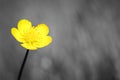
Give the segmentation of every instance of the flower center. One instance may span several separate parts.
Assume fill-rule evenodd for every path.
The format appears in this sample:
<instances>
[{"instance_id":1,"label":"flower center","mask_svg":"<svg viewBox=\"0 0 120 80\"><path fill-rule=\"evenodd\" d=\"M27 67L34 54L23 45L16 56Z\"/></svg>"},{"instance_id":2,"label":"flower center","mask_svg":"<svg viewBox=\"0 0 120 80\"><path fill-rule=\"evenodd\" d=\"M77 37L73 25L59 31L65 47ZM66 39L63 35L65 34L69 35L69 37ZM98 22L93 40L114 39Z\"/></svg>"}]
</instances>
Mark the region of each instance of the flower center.
<instances>
[{"instance_id":1,"label":"flower center","mask_svg":"<svg viewBox=\"0 0 120 80\"><path fill-rule=\"evenodd\" d=\"M31 43L36 42L38 38L38 34L36 33L34 32L36 31L31 31L24 34L24 39L26 43Z\"/></svg>"}]
</instances>

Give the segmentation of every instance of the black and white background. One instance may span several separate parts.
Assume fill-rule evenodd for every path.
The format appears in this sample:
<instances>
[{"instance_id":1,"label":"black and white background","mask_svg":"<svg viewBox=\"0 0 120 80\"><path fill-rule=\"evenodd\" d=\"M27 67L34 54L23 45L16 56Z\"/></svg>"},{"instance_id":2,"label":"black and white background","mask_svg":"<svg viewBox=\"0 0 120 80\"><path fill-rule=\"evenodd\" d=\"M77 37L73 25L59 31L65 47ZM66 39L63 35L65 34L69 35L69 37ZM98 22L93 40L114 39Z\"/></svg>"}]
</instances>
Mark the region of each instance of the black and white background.
<instances>
[{"instance_id":1,"label":"black and white background","mask_svg":"<svg viewBox=\"0 0 120 80\"><path fill-rule=\"evenodd\" d=\"M50 34L53 38L53 43L46 47L35 51L30 51L22 76L22 80L120 80L120 0L0 0L0 80L17 80L18 71L19 71L21 63L24 57L26 50L20 46L20 43L15 40L10 32L11 27L16 27L19 20L24 18L31 20L34 26L40 23L45 23L49 26L50 30Z\"/></svg>"}]
</instances>

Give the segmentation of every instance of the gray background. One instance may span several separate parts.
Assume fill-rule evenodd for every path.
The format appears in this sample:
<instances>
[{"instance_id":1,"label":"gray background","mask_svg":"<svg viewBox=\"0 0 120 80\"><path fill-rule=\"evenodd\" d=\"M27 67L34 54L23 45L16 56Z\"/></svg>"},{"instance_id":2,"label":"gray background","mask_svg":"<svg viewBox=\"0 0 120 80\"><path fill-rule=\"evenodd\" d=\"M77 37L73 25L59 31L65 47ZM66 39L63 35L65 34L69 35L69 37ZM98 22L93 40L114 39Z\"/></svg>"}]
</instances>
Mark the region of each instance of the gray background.
<instances>
[{"instance_id":1,"label":"gray background","mask_svg":"<svg viewBox=\"0 0 120 80\"><path fill-rule=\"evenodd\" d=\"M16 80L20 66L25 54L26 50L19 45L20 43L15 40L11 34L10 31L12 27L16 27L19 20L24 18L31 20L34 26L40 23L45 23L49 26L50 30L50 34L53 38L53 43L46 47L35 51L30 51L27 62L24 69L23 75L21 80L120 80L120 38L120 23L120 1L118 0L0 0L0 80Z\"/></svg>"}]
</instances>

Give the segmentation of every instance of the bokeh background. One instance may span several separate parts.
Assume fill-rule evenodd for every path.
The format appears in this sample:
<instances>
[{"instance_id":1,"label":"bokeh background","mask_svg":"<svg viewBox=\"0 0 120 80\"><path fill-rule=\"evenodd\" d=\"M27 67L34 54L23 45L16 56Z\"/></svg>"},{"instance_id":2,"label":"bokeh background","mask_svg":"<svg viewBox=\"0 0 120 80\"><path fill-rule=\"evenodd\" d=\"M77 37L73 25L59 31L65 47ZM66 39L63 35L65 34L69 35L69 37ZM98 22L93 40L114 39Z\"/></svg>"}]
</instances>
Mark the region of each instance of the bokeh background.
<instances>
[{"instance_id":1,"label":"bokeh background","mask_svg":"<svg viewBox=\"0 0 120 80\"><path fill-rule=\"evenodd\" d=\"M17 22L21 19L28 19L32 22L34 26L40 23L44 23L48 25L50 29L50 34L53 38L53 43L46 47L35 51L30 51L22 76L21 80L120 80L120 23L120 0L0 0L0 80L17 80L17 76L23 59L25 54L26 50L20 46L20 43L16 41L13 37L10 32L11 28L17 26Z\"/></svg>"}]
</instances>

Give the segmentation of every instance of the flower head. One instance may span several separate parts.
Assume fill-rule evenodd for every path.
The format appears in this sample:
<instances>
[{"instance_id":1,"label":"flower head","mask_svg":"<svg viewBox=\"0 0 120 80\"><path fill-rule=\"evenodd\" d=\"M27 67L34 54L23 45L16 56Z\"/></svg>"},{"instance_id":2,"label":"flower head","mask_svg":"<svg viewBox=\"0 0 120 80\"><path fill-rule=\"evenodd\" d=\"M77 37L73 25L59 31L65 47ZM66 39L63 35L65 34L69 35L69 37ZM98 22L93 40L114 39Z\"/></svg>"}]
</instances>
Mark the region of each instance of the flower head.
<instances>
[{"instance_id":1,"label":"flower head","mask_svg":"<svg viewBox=\"0 0 120 80\"><path fill-rule=\"evenodd\" d=\"M23 19L19 21L17 26L19 27L17 28L13 27L12 29L11 27L11 32L14 37L17 41L21 43L21 46L27 49L31 50L35 50L39 48L42 48L48 45L52 42L52 37L50 36L48 36L49 30L48 26L45 24L38 24L36 27L32 26L32 24L29 20L25 19Z\"/></svg>"}]
</instances>

